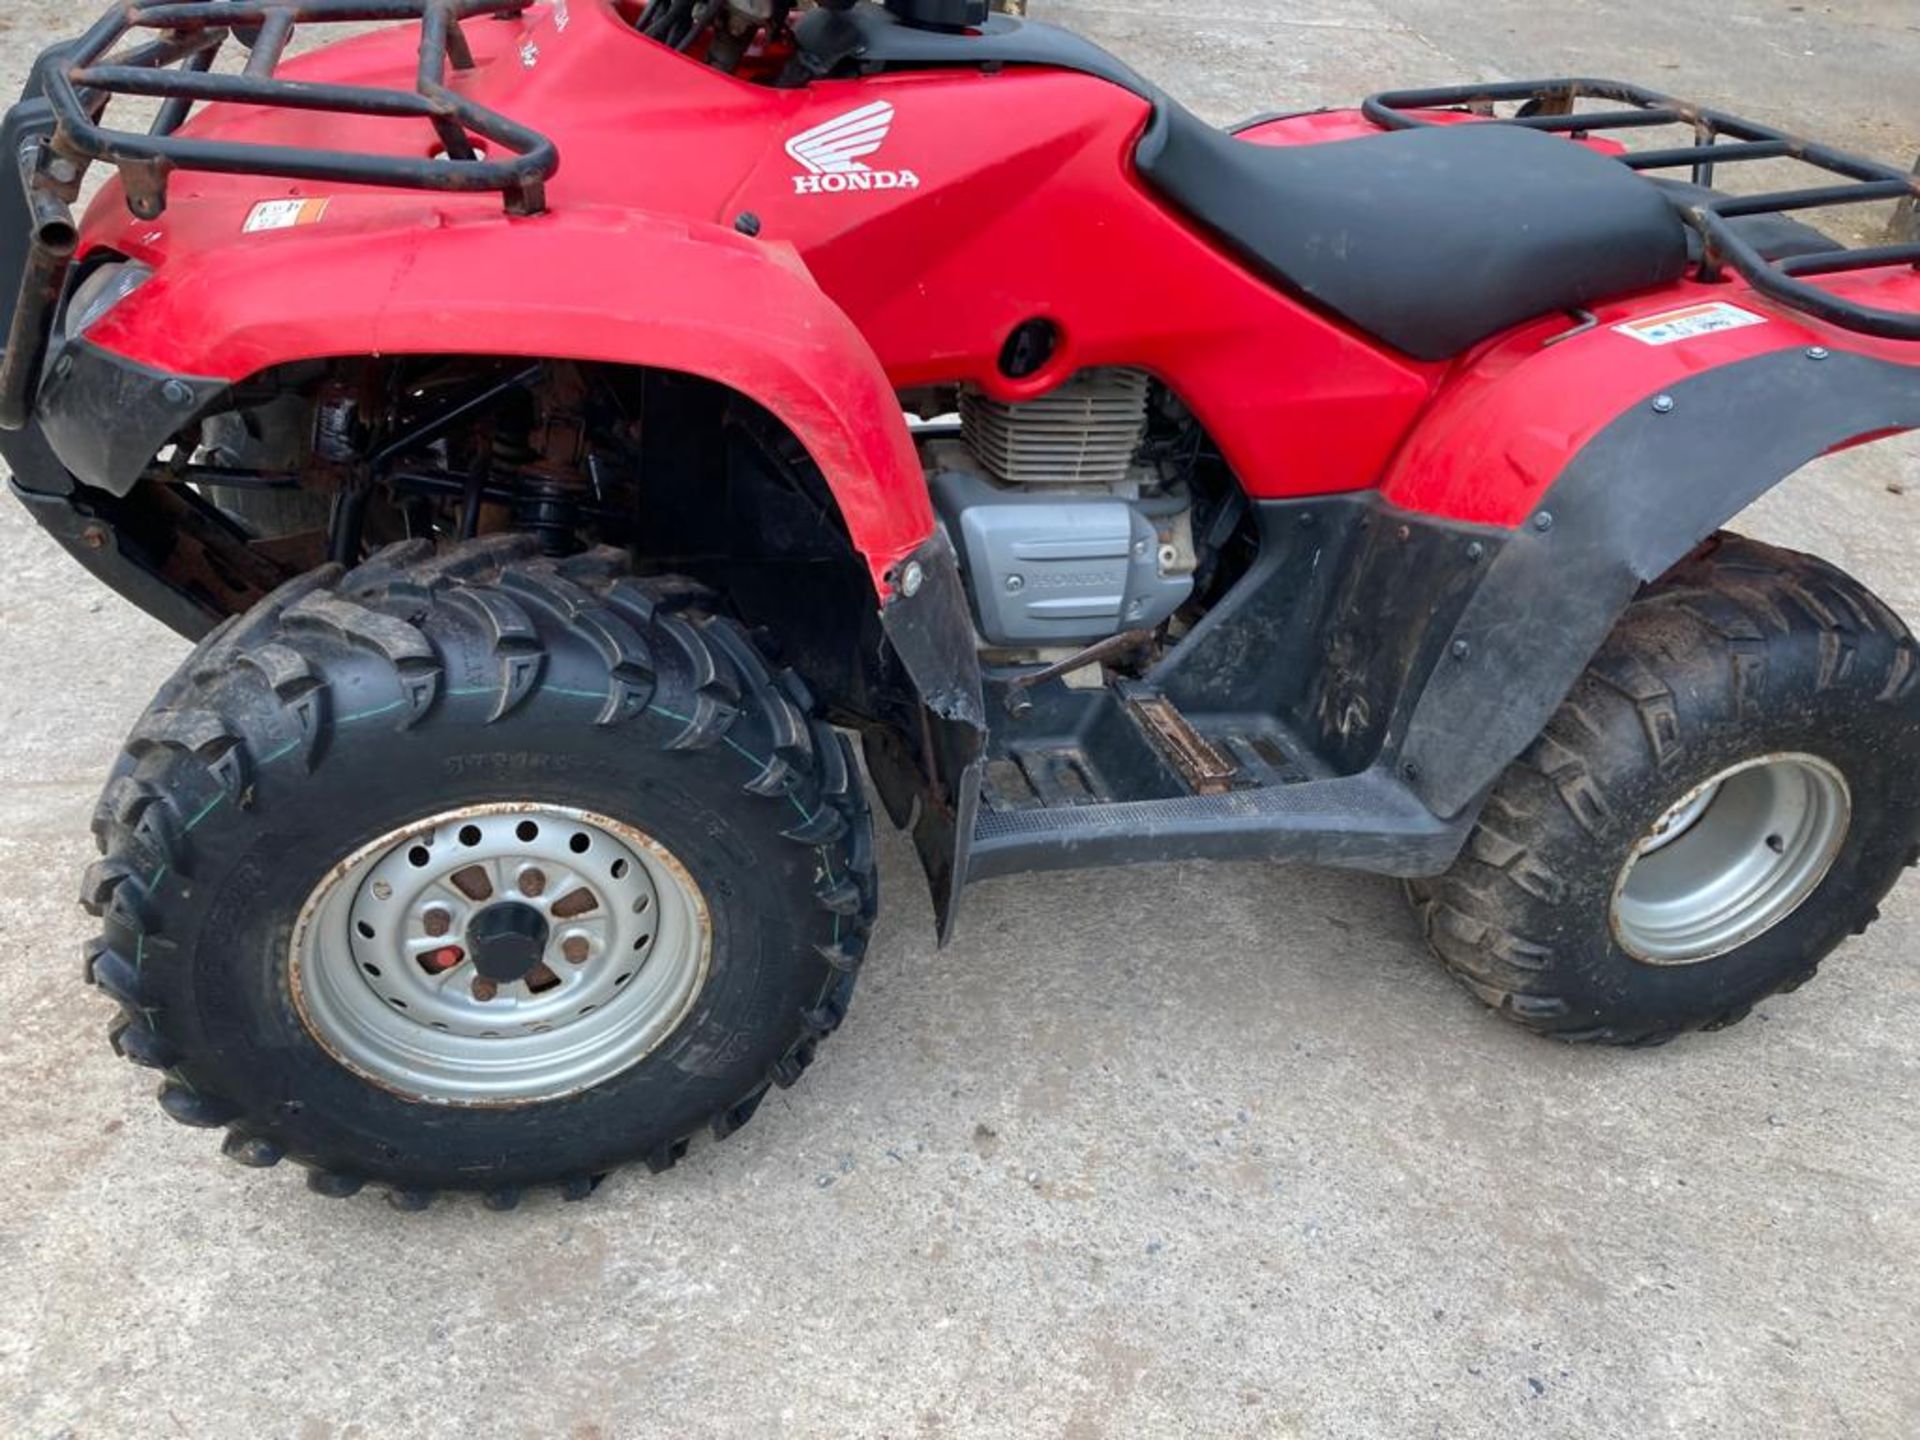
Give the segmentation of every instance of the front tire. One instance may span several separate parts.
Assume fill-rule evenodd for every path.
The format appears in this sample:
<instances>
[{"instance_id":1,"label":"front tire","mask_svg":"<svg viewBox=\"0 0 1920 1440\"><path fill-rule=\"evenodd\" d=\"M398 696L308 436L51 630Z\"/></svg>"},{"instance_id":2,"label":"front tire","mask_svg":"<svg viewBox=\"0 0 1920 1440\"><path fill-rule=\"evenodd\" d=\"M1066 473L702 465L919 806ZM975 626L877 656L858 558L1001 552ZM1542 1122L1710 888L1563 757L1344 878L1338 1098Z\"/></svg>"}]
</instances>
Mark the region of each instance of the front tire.
<instances>
[{"instance_id":1,"label":"front tire","mask_svg":"<svg viewBox=\"0 0 1920 1440\"><path fill-rule=\"evenodd\" d=\"M102 858L88 873L84 899L105 930L88 952L87 975L124 1007L112 1037L122 1056L162 1070L161 1106L187 1125L227 1128L226 1153L249 1166L299 1161L317 1192L341 1196L378 1183L405 1209L443 1190L476 1190L501 1207L538 1184L578 1197L625 1161L667 1169L702 1128L723 1137L747 1121L771 1085L791 1085L844 1014L876 905L870 822L844 740L818 719L799 680L772 674L747 636L684 582L634 579L615 551L545 562L522 537L498 537L435 553L422 542L393 547L349 574L331 566L292 583L208 637L136 728L96 813Z\"/></svg>"},{"instance_id":2,"label":"front tire","mask_svg":"<svg viewBox=\"0 0 1920 1440\"><path fill-rule=\"evenodd\" d=\"M1920 826L1920 653L1900 620L1861 584L1822 560L1722 534L1637 598L1535 745L1497 782L1461 857L1445 876L1409 887L1431 949L1475 994L1513 1021L1561 1039L1637 1046L1734 1023L1766 996L1803 985L1837 944L1865 929L1903 868L1914 862Z\"/></svg>"}]
</instances>

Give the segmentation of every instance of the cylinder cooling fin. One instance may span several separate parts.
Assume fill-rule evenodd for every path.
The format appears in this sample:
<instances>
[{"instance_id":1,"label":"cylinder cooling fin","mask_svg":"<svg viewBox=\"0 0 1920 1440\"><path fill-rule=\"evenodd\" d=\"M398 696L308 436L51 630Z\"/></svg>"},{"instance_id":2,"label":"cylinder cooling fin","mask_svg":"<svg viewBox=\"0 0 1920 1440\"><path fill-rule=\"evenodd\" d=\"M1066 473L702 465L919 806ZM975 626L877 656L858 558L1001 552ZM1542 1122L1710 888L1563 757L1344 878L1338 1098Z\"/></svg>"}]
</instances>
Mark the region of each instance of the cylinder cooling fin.
<instances>
[{"instance_id":1,"label":"cylinder cooling fin","mask_svg":"<svg viewBox=\"0 0 1920 1440\"><path fill-rule=\"evenodd\" d=\"M1081 372L1045 395L1021 402L1002 402L970 388L961 393L960 410L965 443L981 467L997 480L1016 485L1097 485L1116 487L1127 482L1146 431L1150 378L1143 370L1104 368Z\"/></svg>"}]
</instances>

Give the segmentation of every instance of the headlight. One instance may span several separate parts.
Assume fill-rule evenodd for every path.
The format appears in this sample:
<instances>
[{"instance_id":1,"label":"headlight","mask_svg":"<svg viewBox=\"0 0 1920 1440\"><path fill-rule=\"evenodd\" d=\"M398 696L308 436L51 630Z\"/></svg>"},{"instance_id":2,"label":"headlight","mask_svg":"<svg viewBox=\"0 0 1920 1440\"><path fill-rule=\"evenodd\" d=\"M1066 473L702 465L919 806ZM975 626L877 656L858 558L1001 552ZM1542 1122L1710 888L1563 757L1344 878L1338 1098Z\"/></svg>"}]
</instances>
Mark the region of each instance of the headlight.
<instances>
[{"instance_id":1,"label":"headlight","mask_svg":"<svg viewBox=\"0 0 1920 1440\"><path fill-rule=\"evenodd\" d=\"M82 335L120 303L151 278L153 273L149 268L136 262L127 261L105 264L91 271L71 295L65 315L64 333L68 340Z\"/></svg>"}]
</instances>

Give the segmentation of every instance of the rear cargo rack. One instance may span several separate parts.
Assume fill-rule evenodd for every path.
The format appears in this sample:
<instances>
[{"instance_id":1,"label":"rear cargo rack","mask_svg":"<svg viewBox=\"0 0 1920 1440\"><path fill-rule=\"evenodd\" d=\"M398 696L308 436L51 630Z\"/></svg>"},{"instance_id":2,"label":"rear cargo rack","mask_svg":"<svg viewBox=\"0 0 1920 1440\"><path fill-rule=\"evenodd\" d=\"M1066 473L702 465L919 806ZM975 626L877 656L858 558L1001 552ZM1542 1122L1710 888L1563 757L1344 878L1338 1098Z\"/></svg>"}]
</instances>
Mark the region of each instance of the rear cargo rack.
<instances>
[{"instance_id":1,"label":"rear cargo rack","mask_svg":"<svg viewBox=\"0 0 1920 1440\"><path fill-rule=\"evenodd\" d=\"M1746 217L1877 202L1910 200L1920 192L1920 177L1899 168L1800 138L1772 127L1623 82L1591 79L1557 79L1384 92L1366 100L1363 112L1377 125L1396 130L1436 124L1431 111L1468 111L1493 121L1582 138L1597 134L1670 126L1691 128L1693 143L1675 147L1628 150L1616 158L1638 172L1688 168L1694 186L1712 187L1719 166L1766 160L1795 160L1843 183L1751 194L1718 193L1708 200L1675 196L1674 202L1685 222L1701 235L1700 277L1711 281L1730 268L1775 302L1848 330L1896 340L1920 342L1920 313L1888 310L1853 302L1809 281L1813 278L1894 265L1920 266L1920 241L1851 248L1836 242L1831 251L1768 259L1729 222ZM1582 100L1607 102L1624 108L1581 111ZM1516 113L1503 116L1496 106L1517 105Z\"/></svg>"}]
</instances>

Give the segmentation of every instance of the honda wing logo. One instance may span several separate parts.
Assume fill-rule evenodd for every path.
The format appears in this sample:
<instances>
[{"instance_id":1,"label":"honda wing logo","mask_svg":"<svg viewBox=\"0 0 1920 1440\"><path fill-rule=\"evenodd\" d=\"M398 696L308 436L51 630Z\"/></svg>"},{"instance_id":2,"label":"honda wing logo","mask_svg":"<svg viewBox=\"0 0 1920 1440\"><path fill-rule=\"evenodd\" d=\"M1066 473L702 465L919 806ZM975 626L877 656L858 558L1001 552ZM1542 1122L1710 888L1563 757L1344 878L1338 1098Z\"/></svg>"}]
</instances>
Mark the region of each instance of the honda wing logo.
<instances>
[{"instance_id":1,"label":"honda wing logo","mask_svg":"<svg viewBox=\"0 0 1920 1440\"><path fill-rule=\"evenodd\" d=\"M786 152L805 172L794 177L796 194L841 193L851 191L918 189L921 181L913 171L904 169L875 169L863 162L885 145L894 119L894 106L882 100L860 108L818 125L787 141Z\"/></svg>"}]
</instances>

